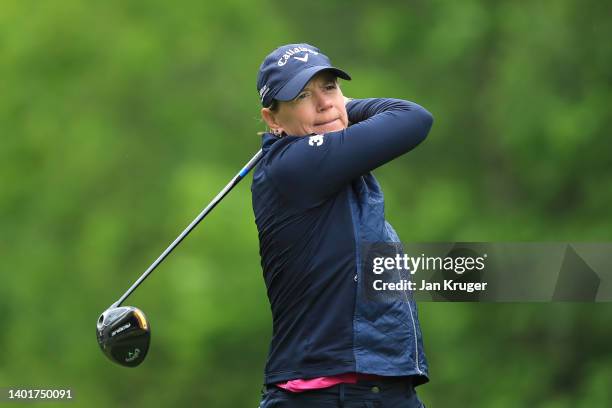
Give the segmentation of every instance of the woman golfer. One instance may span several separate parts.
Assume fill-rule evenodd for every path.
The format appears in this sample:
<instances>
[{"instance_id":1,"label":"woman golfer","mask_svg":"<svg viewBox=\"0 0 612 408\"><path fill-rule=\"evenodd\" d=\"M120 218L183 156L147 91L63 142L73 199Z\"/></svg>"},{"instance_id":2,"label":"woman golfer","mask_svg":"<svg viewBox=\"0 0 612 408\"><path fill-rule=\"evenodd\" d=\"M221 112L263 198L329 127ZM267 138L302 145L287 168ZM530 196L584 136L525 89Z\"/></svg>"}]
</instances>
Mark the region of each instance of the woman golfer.
<instances>
[{"instance_id":1,"label":"woman golfer","mask_svg":"<svg viewBox=\"0 0 612 408\"><path fill-rule=\"evenodd\" d=\"M273 331L266 367L261 407L423 407L413 388L428 381L428 370L415 303L411 300L374 301L365 297L363 289L362 252L364 243L399 242L397 234L385 220L383 194L371 171L413 149L427 136L433 121L431 114L417 104L399 99L348 99L343 96L337 78L351 80L347 73L332 66L330 60L315 47L307 44L292 44L279 47L265 58L258 73L257 85L262 105L261 114L270 129L262 136L264 156L253 175L252 200L259 235L261 261L273 318Z\"/></svg>"}]
</instances>

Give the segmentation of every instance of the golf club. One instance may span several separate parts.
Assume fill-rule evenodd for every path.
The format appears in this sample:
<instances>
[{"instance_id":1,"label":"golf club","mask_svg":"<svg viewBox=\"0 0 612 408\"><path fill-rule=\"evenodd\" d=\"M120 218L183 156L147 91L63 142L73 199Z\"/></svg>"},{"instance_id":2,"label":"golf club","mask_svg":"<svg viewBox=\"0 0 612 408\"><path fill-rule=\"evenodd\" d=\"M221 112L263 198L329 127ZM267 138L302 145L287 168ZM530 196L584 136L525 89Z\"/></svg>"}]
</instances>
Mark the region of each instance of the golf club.
<instances>
[{"instance_id":1,"label":"golf club","mask_svg":"<svg viewBox=\"0 0 612 408\"><path fill-rule=\"evenodd\" d=\"M108 358L122 366L133 367L138 366L145 359L150 343L150 325L145 315L140 309L130 306L120 306L134 291L173 250L199 223L257 164L264 154L260 149L242 169L217 195L187 227L149 267L121 297L100 315L97 321L97 340L101 349Z\"/></svg>"}]
</instances>

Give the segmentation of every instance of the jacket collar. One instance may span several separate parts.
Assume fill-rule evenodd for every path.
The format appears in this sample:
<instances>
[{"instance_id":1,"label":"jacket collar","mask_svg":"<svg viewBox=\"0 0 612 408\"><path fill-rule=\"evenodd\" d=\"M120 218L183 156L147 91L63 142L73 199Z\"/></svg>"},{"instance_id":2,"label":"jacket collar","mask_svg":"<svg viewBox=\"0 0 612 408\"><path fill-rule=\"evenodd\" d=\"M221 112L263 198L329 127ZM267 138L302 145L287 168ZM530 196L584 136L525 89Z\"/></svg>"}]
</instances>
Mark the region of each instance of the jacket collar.
<instances>
[{"instance_id":1,"label":"jacket collar","mask_svg":"<svg viewBox=\"0 0 612 408\"><path fill-rule=\"evenodd\" d=\"M268 132L265 132L262 136L262 149L266 150L269 149L272 144L281 139L280 138L280 137Z\"/></svg>"},{"instance_id":2,"label":"jacket collar","mask_svg":"<svg viewBox=\"0 0 612 408\"><path fill-rule=\"evenodd\" d=\"M299 139L303 137L301 136L294 136L286 135L281 137L273 134L269 132L265 132L262 136L262 149L265 150L269 149L274 143L282 139L291 140ZM309 134L311 135L306 135L308 136L313 135L317 135L314 133Z\"/></svg>"}]
</instances>

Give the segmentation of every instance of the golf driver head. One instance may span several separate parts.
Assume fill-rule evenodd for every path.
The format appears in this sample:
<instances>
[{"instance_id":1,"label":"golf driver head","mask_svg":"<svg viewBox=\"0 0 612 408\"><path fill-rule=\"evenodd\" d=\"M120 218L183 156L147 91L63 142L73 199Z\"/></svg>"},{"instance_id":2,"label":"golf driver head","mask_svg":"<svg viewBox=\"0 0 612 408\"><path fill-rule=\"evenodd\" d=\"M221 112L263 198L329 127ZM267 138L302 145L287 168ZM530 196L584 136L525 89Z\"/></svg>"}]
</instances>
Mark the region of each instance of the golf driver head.
<instances>
[{"instance_id":1,"label":"golf driver head","mask_svg":"<svg viewBox=\"0 0 612 408\"><path fill-rule=\"evenodd\" d=\"M132 367L136 367L144 361L150 344L150 326L144 314L140 309L130 306L124 306L120 307L112 307L103 312L100 316L97 322L97 338L99 346L104 353L110 360L123 366Z\"/></svg>"}]
</instances>

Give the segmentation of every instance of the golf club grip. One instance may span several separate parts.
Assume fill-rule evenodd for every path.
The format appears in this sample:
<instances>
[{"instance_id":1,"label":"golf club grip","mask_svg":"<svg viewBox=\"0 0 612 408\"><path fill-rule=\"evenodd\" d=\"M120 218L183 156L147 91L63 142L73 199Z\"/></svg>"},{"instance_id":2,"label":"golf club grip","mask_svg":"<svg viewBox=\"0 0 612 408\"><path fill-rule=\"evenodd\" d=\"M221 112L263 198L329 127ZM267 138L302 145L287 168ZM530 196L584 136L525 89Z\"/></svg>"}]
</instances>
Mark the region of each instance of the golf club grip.
<instances>
[{"instance_id":1,"label":"golf club grip","mask_svg":"<svg viewBox=\"0 0 612 408\"><path fill-rule=\"evenodd\" d=\"M257 164L263 156L263 151L259 150L242 169L217 195L172 243L166 249L149 267L138 279L121 297L118 301L114 303L111 307L119 307L142 282L172 251L198 224L214 208Z\"/></svg>"}]
</instances>

